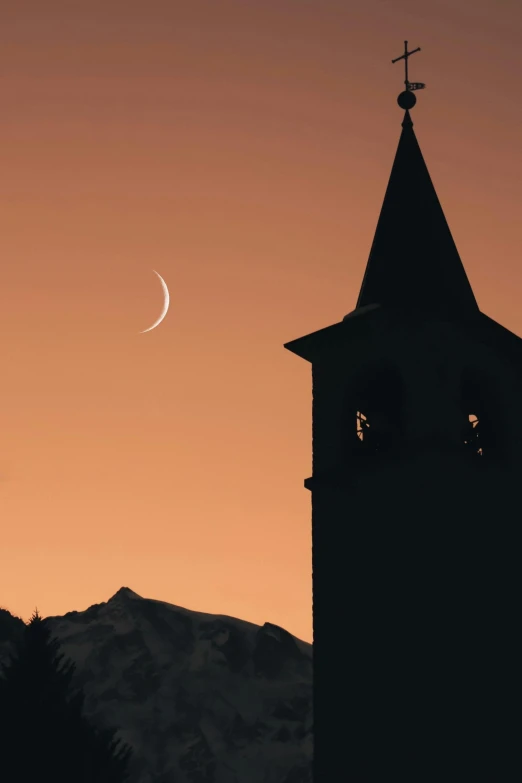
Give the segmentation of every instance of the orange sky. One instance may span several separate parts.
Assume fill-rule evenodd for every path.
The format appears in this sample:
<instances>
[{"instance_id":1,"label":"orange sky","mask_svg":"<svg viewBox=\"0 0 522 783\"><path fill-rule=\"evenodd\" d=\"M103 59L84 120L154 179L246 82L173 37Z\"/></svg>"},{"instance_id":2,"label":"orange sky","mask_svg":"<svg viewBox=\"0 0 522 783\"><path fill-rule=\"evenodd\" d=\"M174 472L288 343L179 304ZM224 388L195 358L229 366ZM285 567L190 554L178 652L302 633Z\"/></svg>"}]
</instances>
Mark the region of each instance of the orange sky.
<instances>
[{"instance_id":1,"label":"orange sky","mask_svg":"<svg viewBox=\"0 0 522 783\"><path fill-rule=\"evenodd\" d=\"M410 80L428 83L412 113L417 135L481 310L522 335L522 268L521 55L522 9L519 0L364 1L359 12L347 0L61 0L20 0L3 9L0 27L0 317L1 321L0 448L0 604L27 619L36 604L43 615L59 614L108 599L120 586L191 609L280 624L303 639L311 640L311 498L302 481L311 473L311 366L283 349L283 343L340 320L355 304L398 140L402 113L395 103L404 78L403 65L389 62L402 53L404 39L423 50L410 59ZM161 287L152 270L157 269L171 288L171 310L160 328L142 335L161 310Z\"/></svg>"}]
</instances>

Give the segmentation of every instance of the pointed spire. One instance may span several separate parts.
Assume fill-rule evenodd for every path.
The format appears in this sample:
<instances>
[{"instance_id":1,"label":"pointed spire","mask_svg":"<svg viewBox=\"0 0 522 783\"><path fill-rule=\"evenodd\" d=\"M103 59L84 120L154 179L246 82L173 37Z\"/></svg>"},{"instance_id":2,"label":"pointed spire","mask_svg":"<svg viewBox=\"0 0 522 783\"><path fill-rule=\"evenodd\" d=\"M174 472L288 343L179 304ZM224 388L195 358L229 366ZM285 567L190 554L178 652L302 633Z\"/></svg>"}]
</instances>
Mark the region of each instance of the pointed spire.
<instances>
[{"instance_id":1,"label":"pointed spire","mask_svg":"<svg viewBox=\"0 0 522 783\"><path fill-rule=\"evenodd\" d=\"M405 111L400 139L368 261L356 308L377 304L392 308L436 311L464 315L478 312L478 307L413 130L413 123L409 111L417 103L414 91L426 88L424 83L410 82L408 76L408 58L421 48L409 51L405 40L404 54L391 61L394 63L404 59L406 89L399 95L397 102Z\"/></svg>"},{"instance_id":2,"label":"pointed spire","mask_svg":"<svg viewBox=\"0 0 522 783\"><path fill-rule=\"evenodd\" d=\"M359 296L356 308L372 304L403 309L427 310L466 314L478 312L477 304L428 171L415 135L410 114L406 108L402 125L402 131Z\"/></svg>"}]
</instances>

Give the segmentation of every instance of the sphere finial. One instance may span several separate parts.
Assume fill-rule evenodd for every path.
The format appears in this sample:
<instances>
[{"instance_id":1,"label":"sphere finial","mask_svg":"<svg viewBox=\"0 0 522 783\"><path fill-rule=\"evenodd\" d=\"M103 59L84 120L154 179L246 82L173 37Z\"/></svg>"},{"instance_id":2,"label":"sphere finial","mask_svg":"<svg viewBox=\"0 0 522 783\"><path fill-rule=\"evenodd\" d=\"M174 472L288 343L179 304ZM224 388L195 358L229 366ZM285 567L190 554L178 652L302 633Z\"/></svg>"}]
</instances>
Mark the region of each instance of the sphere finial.
<instances>
[{"instance_id":1,"label":"sphere finial","mask_svg":"<svg viewBox=\"0 0 522 783\"><path fill-rule=\"evenodd\" d=\"M397 102L400 107L405 110L410 110L415 106L416 102L416 98L415 94L411 91L405 90L398 95Z\"/></svg>"}]
</instances>

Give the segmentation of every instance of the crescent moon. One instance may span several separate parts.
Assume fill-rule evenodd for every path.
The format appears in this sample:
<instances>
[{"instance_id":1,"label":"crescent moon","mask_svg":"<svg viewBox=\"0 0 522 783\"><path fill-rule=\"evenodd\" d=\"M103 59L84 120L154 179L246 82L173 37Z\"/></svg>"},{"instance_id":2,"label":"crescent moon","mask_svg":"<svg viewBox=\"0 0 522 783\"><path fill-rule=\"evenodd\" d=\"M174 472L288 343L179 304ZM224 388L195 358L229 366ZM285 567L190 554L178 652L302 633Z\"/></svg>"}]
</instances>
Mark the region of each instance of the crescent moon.
<instances>
[{"instance_id":1,"label":"crescent moon","mask_svg":"<svg viewBox=\"0 0 522 783\"><path fill-rule=\"evenodd\" d=\"M158 277L161 283L163 291L164 297L163 309L160 315L156 321L148 328L140 332L142 334L150 331L157 327L164 319L166 315L169 308L170 301L170 297L169 293L168 288L164 280L159 273L153 270Z\"/></svg>"}]
</instances>

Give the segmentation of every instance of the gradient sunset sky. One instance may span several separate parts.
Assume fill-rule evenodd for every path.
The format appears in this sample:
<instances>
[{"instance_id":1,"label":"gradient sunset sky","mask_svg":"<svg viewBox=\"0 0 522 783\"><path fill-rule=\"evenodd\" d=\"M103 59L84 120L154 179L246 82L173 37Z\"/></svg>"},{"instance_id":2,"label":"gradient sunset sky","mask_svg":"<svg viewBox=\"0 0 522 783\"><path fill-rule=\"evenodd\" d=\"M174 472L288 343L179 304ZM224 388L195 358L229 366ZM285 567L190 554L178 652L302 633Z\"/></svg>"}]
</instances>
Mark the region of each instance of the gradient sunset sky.
<instances>
[{"instance_id":1,"label":"gradient sunset sky","mask_svg":"<svg viewBox=\"0 0 522 783\"><path fill-rule=\"evenodd\" d=\"M522 149L522 6L519 0L365 1L305 0L17 0L2 9L0 21L0 289L1 348L0 421L0 604L27 619L36 605L43 615L60 614L106 600L124 584L140 594L200 611L227 614L257 623L272 622L311 642L311 498L302 481L311 474L311 365L284 350L283 343L338 321L354 308L398 141L403 113L395 103L404 81L403 63L391 64L408 43L423 50L410 59L410 79L427 83L412 113L415 131L481 310L522 336ZM141 335L161 311L162 292L153 268L164 277L171 291L171 311L158 329Z\"/></svg>"}]
</instances>

